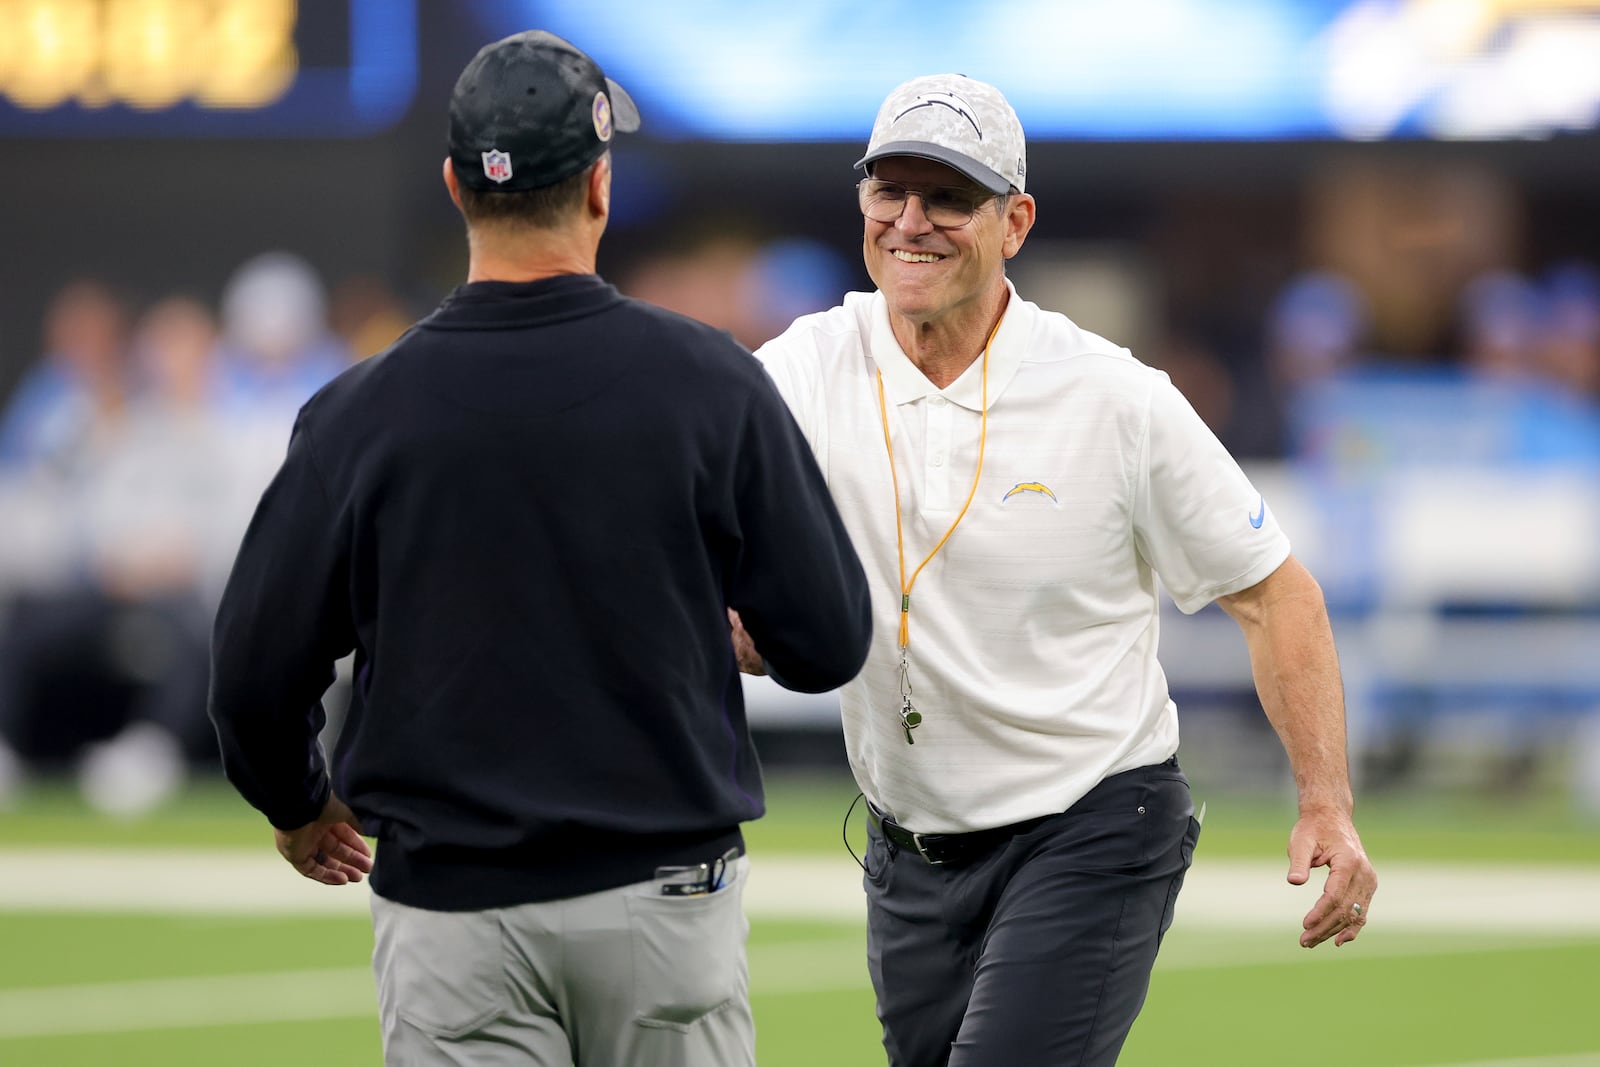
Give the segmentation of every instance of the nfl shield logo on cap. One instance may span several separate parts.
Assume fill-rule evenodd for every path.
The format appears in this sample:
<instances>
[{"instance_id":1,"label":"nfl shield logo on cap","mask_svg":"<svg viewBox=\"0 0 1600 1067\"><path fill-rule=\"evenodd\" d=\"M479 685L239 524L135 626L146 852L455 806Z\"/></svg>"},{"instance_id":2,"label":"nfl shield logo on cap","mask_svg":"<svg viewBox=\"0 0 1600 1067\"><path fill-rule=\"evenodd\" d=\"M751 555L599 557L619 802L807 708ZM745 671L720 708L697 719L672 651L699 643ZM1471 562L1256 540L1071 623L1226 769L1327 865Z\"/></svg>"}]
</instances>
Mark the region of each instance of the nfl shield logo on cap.
<instances>
[{"instance_id":1,"label":"nfl shield logo on cap","mask_svg":"<svg viewBox=\"0 0 1600 1067\"><path fill-rule=\"evenodd\" d=\"M511 158L508 153L498 150L493 150L481 153L485 176L498 183L503 183L512 177Z\"/></svg>"}]
</instances>

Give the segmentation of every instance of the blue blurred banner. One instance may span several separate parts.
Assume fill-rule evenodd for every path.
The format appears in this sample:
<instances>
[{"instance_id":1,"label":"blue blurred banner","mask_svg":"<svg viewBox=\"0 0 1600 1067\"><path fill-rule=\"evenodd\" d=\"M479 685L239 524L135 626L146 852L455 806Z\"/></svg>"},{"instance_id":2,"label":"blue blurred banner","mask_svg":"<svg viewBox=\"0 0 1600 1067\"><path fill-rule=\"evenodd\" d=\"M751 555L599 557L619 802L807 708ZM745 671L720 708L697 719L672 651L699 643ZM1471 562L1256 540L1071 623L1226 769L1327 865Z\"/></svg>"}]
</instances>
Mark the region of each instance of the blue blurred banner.
<instances>
[{"instance_id":1,"label":"blue blurred banner","mask_svg":"<svg viewBox=\"0 0 1600 1067\"><path fill-rule=\"evenodd\" d=\"M1440 2L1406 0L999 0L979 6L955 0L862 4L847 0L776 4L713 0L667 5L571 0L485 0L479 11L497 33L538 25L568 37L593 54L640 102L652 135L745 140L858 140L888 88L911 76L952 70L1002 86L1032 137L1049 139L1521 138L1596 127L1600 112L1600 0Z\"/></svg>"},{"instance_id":2,"label":"blue blurred banner","mask_svg":"<svg viewBox=\"0 0 1600 1067\"><path fill-rule=\"evenodd\" d=\"M1003 86L1033 138L1111 140L1508 139L1593 130L1600 121L1600 0L998 0L978 6L954 0L861 4L851 0L692 0L672 5L630 0L450 0L449 17L489 40L532 27L550 29L586 49L641 102L652 137L738 141L859 141L887 89L911 76L952 70ZM0 0L0 136L307 136L372 134L404 115L422 70L451 77L465 58L417 39L420 8L410 0Z\"/></svg>"}]
</instances>

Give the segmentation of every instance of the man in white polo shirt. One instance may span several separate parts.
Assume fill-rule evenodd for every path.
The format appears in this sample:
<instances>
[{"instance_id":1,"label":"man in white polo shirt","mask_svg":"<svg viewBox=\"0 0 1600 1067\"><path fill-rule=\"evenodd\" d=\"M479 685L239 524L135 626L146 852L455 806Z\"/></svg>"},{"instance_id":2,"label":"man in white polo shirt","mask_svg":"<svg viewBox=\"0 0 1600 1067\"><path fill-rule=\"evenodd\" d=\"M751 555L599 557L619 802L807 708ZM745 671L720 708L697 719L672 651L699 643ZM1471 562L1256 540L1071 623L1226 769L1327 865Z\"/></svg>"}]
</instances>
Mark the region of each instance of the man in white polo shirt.
<instances>
[{"instance_id":1,"label":"man in white polo shirt","mask_svg":"<svg viewBox=\"0 0 1600 1067\"><path fill-rule=\"evenodd\" d=\"M1322 595L1257 491L1165 375L1141 364L1126 350L1022 299L1004 275L1036 217L1025 183L1024 138L1016 115L996 88L956 75L931 75L896 87L877 115L859 187L866 265L878 291L848 294L840 307L803 318L758 351L812 445L874 588L875 637L866 667L841 693L848 756L868 803L869 964L891 1065L1113 1064L1141 1005L1200 828L1177 760L1178 722L1158 660L1158 579L1185 613L1217 599L1245 630L1261 700L1293 763L1301 811L1289 839L1289 882L1307 883L1312 865L1330 868L1323 893L1305 917L1302 946L1356 938L1377 883L1352 822L1340 676ZM735 623L744 668L759 672L760 657Z\"/></svg>"}]
</instances>

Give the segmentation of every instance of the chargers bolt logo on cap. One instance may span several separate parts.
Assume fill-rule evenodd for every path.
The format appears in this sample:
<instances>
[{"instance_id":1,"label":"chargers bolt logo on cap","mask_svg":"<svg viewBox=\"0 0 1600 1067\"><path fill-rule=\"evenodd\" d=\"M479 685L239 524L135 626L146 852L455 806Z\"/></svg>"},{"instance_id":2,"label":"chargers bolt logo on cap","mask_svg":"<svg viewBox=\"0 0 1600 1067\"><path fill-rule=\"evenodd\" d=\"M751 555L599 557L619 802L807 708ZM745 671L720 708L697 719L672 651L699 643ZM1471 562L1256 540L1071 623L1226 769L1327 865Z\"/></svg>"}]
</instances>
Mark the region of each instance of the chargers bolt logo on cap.
<instances>
[{"instance_id":1,"label":"chargers bolt logo on cap","mask_svg":"<svg viewBox=\"0 0 1600 1067\"><path fill-rule=\"evenodd\" d=\"M992 193L1003 194L1011 190L1025 191L1025 140L1019 119L996 87L955 73L917 77L896 87L883 102L875 121L866 154L855 165L862 169L887 156L909 156L927 158L949 166Z\"/></svg>"},{"instance_id":2,"label":"chargers bolt logo on cap","mask_svg":"<svg viewBox=\"0 0 1600 1067\"><path fill-rule=\"evenodd\" d=\"M502 183L512 178L512 171L511 158L508 153L498 150L493 150L481 153L484 173L486 177L498 183Z\"/></svg>"},{"instance_id":3,"label":"chargers bolt logo on cap","mask_svg":"<svg viewBox=\"0 0 1600 1067\"><path fill-rule=\"evenodd\" d=\"M979 141L984 141L983 131L971 105L958 95L948 91L936 91L918 94L912 103L894 116L890 126L898 122L908 114L920 108L938 106L946 107L970 123Z\"/></svg>"}]
</instances>

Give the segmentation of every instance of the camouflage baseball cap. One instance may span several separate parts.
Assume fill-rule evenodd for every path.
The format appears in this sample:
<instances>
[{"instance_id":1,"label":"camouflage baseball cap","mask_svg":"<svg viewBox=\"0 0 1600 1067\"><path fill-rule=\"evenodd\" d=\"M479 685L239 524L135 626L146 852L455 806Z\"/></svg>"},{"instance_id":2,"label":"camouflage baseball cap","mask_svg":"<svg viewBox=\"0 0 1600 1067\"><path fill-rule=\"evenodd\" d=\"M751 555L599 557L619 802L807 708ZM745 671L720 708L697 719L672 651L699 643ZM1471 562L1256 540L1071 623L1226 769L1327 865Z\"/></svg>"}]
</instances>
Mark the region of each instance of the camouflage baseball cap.
<instances>
[{"instance_id":1,"label":"camouflage baseball cap","mask_svg":"<svg viewBox=\"0 0 1600 1067\"><path fill-rule=\"evenodd\" d=\"M479 190L519 191L551 185L581 170L604 152L615 131L632 132L639 128L640 116L632 98L587 55L569 42L549 32L533 30L514 35L483 47L459 75L449 105L449 151L455 173L463 184Z\"/></svg>"},{"instance_id":2,"label":"camouflage baseball cap","mask_svg":"<svg viewBox=\"0 0 1600 1067\"><path fill-rule=\"evenodd\" d=\"M891 91L878 112L866 154L855 166L862 169L885 156L908 155L931 159L950 166L992 192L1025 191L1025 141L1019 119L1002 94L992 86L956 73L917 77Z\"/></svg>"}]
</instances>

